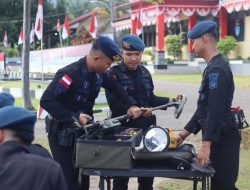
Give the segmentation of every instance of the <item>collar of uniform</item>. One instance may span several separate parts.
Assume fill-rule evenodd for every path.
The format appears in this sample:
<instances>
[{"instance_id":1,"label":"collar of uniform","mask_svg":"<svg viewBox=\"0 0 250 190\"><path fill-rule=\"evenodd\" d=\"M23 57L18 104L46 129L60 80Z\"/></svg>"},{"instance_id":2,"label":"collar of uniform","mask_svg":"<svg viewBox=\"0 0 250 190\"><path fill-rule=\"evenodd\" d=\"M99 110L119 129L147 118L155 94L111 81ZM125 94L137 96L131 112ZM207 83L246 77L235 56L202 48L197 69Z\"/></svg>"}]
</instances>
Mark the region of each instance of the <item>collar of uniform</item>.
<instances>
[{"instance_id":1,"label":"collar of uniform","mask_svg":"<svg viewBox=\"0 0 250 190\"><path fill-rule=\"evenodd\" d=\"M17 141L8 141L0 145L0 155L1 155L0 157L9 156L7 155L15 154L21 152L28 152L28 150L24 147L20 145Z\"/></svg>"},{"instance_id":2,"label":"collar of uniform","mask_svg":"<svg viewBox=\"0 0 250 190\"><path fill-rule=\"evenodd\" d=\"M81 64L81 68L83 77L88 78L88 77L90 73L88 70L86 62L86 55L83 59L83 63ZM99 73L93 72L94 76L97 78L101 81L102 81L101 74Z\"/></svg>"},{"instance_id":3,"label":"collar of uniform","mask_svg":"<svg viewBox=\"0 0 250 190\"><path fill-rule=\"evenodd\" d=\"M127 67L124 62L123 60L120 64L120 67L122 72L126 72L129 71ZM139 64L136 70L134 70L138 72L138 70L141 70L141 65Z\"/></svg>"},{"instance_id":4,"label":"collar of uniform","mask_svg":"<svg viewBox=\"0 0 250 190\"><path fill-rule=\"evenodd\" d=\"M123 72L127 72L128 70L127 66L125 64L123 60L120 64L121 71Z\"/></svg>"},{"instance_id":5,"label":"collar of uniform","mask_svg":"<svg viewBox=\"0 0 250 190\"><path fill-rule=\"evenodd\" d=\"M218 64L217 58L218 59L223 55L219 54L218 54L214 56L209 62L207 66L208 67L210 67L216 64Z\"/></svg>"},{"instance_id":6,"label":"collar of uniform","mask_svg":"<svg viewBox=\"0 0 250 190\"><path fill-rule=\"evenodd\" d=\"M83 59L81 66L82 68L81 67L82 73L82 75L85 77L89 76L88 75L88 70L86 62L86 55Z\"/></svg>"}]
</instances>

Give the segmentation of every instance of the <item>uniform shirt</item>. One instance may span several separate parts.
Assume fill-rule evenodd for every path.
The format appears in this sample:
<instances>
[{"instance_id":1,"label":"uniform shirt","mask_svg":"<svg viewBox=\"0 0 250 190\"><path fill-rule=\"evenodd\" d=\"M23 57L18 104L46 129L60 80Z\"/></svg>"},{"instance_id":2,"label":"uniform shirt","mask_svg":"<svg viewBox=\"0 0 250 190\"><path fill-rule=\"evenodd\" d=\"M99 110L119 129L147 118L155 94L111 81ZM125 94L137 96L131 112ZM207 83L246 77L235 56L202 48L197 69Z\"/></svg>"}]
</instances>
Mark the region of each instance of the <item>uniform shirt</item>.
<instances>
[{"instance_id":1,"label":"uniform shirt","mask_svg":"<svg viewBox=\"0 0 250 190\"><path fill-rule=\"evenodd\" d=\"M234 91L234 85L233 76L230 68L228 63L223 59L222 55L219 54L214 57L211 60L208 64L203 74L202 81L199 91L199 96L197 104L197 108L193 116L190 120L185 127L186 130L192 133L196 134L201 128L203 133L203 141L213 141L218 142L221 136L223 129L225 126L224 122L229 111L231 107Z\"/></svg>"},{"instance_id":2,"label":"uniform shirt","mask_svg":"<svg viewBox=\"0 0 250 190\"><path fill-rule=\"evenodd\" d=\"M123 88L136 102L139 107L153 107L165 104L169 102L169 98L163 97L159 97L154 94L154 87L151 75L147 69L140 64L136 70L128 70L124 62L123 61L120 65L114 66L108 71L110 75L119 82ZM112 112L112 117L116 117L125 114L126 110L123 104L113 94L106 90L106 95L110 108ZM147 124L148 119L141 117L142 118L130 122L130 125L137 125L140 123L146 127L152 123Z\"/></svg>"},{"instance_id":3,"label":"uniform shirt","mask_svg":"<svg viewBox=\"0 0 250 190\"><path fill-rule=\"evenodd\" d=\"M25 148L24 148L18 143L14 141L8 141L1 145L0 146L0 189L7 190L59 190L57 189L63 190L67 189L65 180L62 171L60 167L56 162L51 159L45 158L35 155L29 154Z\"/></svg>"},{"instance_id":4,"label":"uniform shirt","mask_svg":"<svg viewBox=\"0 0 250 190\"><path fill-rule=\"evenodd\" d=\"M88 72L86 61L86 57L59 70L56 74L53 80L48 87L44 93L41 99L41 106L53 116L53 117L62 122L71 123L75 121L71 118L73 116L78 119L80 113L87 114L91 116L93 115L93 106L95 102L95 99L98 95L101 87L107 88L120 98L120 100L125 106L127 110L131 105L135 105L135 101L127 95L111 76L104 73L103 74L92 72Z\"/></svg>"}]
</instances>

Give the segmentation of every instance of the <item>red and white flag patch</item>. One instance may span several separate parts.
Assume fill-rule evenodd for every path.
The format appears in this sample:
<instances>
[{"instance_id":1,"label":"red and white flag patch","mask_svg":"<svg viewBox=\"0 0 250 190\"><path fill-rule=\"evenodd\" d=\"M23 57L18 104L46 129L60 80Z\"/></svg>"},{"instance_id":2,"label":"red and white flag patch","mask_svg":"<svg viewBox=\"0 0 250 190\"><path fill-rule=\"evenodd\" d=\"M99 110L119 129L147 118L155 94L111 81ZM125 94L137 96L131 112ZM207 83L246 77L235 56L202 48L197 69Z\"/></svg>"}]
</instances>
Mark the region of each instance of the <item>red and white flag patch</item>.
<instances>
[{"instance_id":1,"label":"red and white flag patch","mask_svg":"<svg viewBox=\"0 0 250 190\"><path fill-rule=\"evenodd\" d=\"M68 89L73 80L66 74L59 80L59 84L60 83L67 89Z\"/></svg>"}]
</instances>

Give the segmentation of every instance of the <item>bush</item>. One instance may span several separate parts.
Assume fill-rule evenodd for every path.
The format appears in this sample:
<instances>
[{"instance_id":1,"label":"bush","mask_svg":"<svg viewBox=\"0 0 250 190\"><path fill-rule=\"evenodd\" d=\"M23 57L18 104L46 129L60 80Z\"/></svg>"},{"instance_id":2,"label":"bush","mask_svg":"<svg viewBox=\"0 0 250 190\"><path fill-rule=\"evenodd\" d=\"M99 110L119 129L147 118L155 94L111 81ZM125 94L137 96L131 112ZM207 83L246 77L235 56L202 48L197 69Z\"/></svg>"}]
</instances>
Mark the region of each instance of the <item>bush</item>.
<instances>
[{"instance_id":1,"label":"bush","mask_svg":"<svg viewBox=\"0 0 250 190\"><path fill-rule=\"evenodd\" d=\"M6 51L6 57L18 57L19 55L19 53L17 49L15 48L7 48Z\"/></svg>"},{"instance_id":2,"label":"bush","mask_svg":"<svg viewBox=\"0 0 250 190\"><path fill-rule=\"evenodd\" d=\"M230 36L226 36L225 38L220 40L217 44L217 48L220 53L227 59L228 59L228 55L232 49L233 51L237 45L236 46L236 41L234 37Z\"/></svg>"},{"instance_id":3,"label":"bush","mask_svg":"<svg viewBox=\"0 0 250 190\"><path fill-rule=\"evenodd\" d=\"M180 36L176 35L169 35L164 39L165 43L166 47L167 47L167 51L169 54L174 56L174 61L175 59L175 58L179 56L181 52L181 43Z\"/></svg>"},{"instance_id":4,"label":"bush","mask_svg":"<svg viewBox=\"0 0 250 190\"><path fill-rule=\"evenodd\" d=\"M236 58L236 60L243 60L242 56L238 55Z\"/></svg>"},{"instance_id":5,"label":"bush","mask_svg":"<svg viewBox=\"0 0 250 190\"><path fill-rule=\"evenodd\" d=\"M155 56L153 53L154 52L150 49L145 49L143 53L145 54L143 55L147 55L151 57L151 60L154 60Z\"/></svg>"}]
</instances>

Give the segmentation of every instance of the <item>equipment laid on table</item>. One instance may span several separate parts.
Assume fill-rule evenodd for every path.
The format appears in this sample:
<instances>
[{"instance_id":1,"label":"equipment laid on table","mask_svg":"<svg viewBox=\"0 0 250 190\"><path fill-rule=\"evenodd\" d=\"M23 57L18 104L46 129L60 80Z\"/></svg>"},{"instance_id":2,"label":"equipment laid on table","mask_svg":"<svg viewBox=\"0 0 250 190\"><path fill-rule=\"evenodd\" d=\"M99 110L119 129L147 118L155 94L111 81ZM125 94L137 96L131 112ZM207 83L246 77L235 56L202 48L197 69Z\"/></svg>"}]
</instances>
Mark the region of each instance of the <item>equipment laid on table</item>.
<instances>
[{"instance_id":1,"label":"equipment laid on table","mask_svg":"<svg viewBox=\"0 0 250 190\"><path fill-rule=\"evenodd\" d=\"M194 147L190 144L184 144L178 147L176 140L172 135L172 130L153 125L143 134L142 129L132 128L126 129L121 127L121 121L124 120L130 119L130 115L124 115L119 117L93 123L82 127L77 124L80 129L85 131L84 135L77 139L76 148L76 167L81 168L83 174L90 175L100 176L100 181L99 188L102 190L105 188L104 179L107 179L107 189L111 190L110 179L116 176L139 177L163 177L174 178L193 181L193 189L197 190L197 184L200 180L202 184L202 190L209 189L209 178L213 176L215 172L211 166L203 166L197 163L195 158L196 154ZM152 111L169 107L175 107L174 117L179 118L186 102L187 97L183 96L179 101L166 104L152 109Z\"/></svg>"},{"instance_id":2,"label":"equipment laid on table","mask_svg":"<svg viewBox=\"0 0 250 190\"><path fill-rule=\"evenodd\" d=\"M194 146L187 144L177 148L176 140L172 135L170 129L165 129L155 125L153 125L142 135L142 130L134 128L126 129L121 127L120 121L129 119L130 115L124 115L122 116L97 122L84 126L85 134L77 139L76 150L76 167L85 168L116 169L133 169L137 164L150 162L150 165L155 166L159 164L174 166L175 169L190 169L192 160L195 156ZM153 111L170 107L175 107L174 117L179 118L187 99L184 95L179 101L152 108Z\"/></svg>"}]
</instances>

